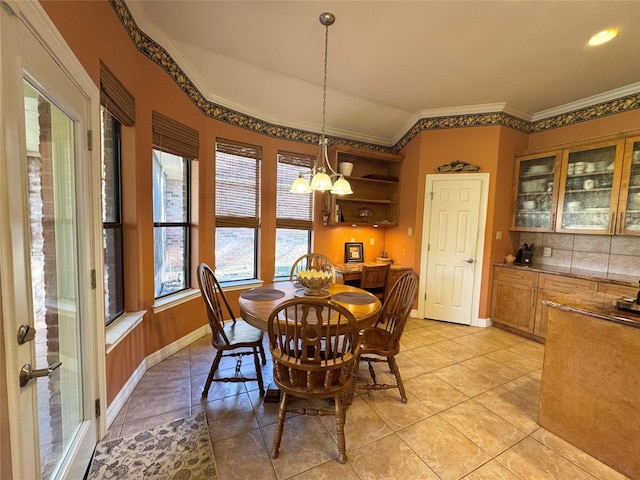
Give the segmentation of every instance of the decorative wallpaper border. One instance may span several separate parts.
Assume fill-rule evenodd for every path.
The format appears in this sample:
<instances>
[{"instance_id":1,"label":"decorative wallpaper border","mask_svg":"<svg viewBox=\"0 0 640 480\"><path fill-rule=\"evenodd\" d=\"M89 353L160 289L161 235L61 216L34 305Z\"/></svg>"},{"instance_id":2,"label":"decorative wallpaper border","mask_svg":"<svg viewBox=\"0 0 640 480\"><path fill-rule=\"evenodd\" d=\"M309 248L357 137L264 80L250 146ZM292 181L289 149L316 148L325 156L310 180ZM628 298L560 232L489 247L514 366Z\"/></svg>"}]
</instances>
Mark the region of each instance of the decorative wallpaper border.
<instances>
[{"instance_id":1,"label":"decorative wallpaper border","mask_svg":"<svg viewBox=\"0 0 640 480\"><path fill-rule=\"evenodd\" d=\"M337 137L329 137L329 142L383 152L397 153L422 131L429 130L493 126L502 126L526 133L537 133L640 108L640 93L639 93L536 121L530 122L503 112L446 116L420 119L411 127L395 145L389 147ZM108 0L137 49L143 54L163 68L196 106L208 117L270 137L311 144L318 144L320 134L299 129L273 124L212 102L206 99L166 50L143 32L136 23L124 0Z\"/></svg>"}]
</instances>

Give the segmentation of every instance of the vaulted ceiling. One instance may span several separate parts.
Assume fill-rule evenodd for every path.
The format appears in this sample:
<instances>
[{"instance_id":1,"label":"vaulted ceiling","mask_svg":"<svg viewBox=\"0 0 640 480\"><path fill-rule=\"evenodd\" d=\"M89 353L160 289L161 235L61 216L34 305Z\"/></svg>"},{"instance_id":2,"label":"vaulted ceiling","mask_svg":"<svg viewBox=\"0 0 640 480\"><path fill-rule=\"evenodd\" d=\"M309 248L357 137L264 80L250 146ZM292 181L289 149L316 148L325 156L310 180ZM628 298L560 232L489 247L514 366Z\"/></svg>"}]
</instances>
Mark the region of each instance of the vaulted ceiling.
<instances>
[{"instance_id":1,"label":"vaulted ceiling","mask_svg":"<svg viewBox=\"0 0 640 480\"><path fill-rule=\"evenodd\" d=\"M253 1L125 0L139 28L166 49L208 100L271 123L317 132L321 131L325 28L317 18L326 10L336 15L336 23L329 28L328 57L328 89L326 101L326 132L331 135L391 146L420 118L501 111L529 121L640 92L640 1L279 1ZM598 47L588 47L587 40L602 29L616 27L620 33L613 41Z\"/></svg>"}]
</instances>

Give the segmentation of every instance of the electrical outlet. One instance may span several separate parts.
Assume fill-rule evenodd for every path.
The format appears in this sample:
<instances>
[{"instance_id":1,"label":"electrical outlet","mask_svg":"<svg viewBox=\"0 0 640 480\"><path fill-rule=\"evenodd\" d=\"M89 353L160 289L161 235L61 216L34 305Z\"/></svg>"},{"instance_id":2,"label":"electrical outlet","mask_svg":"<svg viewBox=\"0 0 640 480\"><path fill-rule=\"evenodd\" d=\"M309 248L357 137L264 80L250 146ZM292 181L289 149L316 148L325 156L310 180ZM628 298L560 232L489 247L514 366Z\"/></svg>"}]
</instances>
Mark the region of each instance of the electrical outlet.
<instances>
[{"instance_id":1,"label":"electrical outlet","mask_svg":"<svg viewBox=\"0 0 640 480\"><path fill-rule=\"evenodd\" d=\"M502 238L502 231L496 231L496 240L501 240Z\"/></svg>"},{"instance_id":2,"label":"electrical outlet","mask_svg":"<svg viewBox=\"0 0 640 480\"><path fill-rule=\"evenodd\" d=\"M370 245L374 246L373 245L375 244L375 240L372 236L370 239Z\"/></svg>"}]
</instances>

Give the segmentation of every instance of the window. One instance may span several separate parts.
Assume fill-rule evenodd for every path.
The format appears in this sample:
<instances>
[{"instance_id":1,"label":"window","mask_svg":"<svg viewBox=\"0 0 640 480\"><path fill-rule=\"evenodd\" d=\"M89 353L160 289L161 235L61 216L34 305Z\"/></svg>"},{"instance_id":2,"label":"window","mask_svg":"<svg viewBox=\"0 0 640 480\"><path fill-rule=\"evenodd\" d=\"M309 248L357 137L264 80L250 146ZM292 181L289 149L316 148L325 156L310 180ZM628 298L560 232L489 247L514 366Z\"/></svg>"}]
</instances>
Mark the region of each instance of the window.
<instances>
[{"instance_id":1,"label":"window","mask_svg":"<svg viewBox=\"0 0 640 480\"><path fill-rule=\"evenodd\" d=\"M130 127L135 124L135 101L133 97L104 64L100 62L101 141L102 149L101 155L102 161L102 209L104 265L105 321L107 326L125 312L124 263L121 173L121 126Z\"/></svg>"},{"instance_id":2,"label":"window","mask_svg":"<svg viewBox=\"0 0 640 480\"><path fill-rule=\"evenodd\" d=\"M121 184L120 180L121 164L120 131L121 126L119 121L103 108L101 112L102 152L102 199L104 267L105 312L106 324L108 325L124 312L123 237L123 228L121 214Z\"/></svg>"},{"instance_id":3,"label":"window","mask_svg":"<svg viewBox=\"0 0 640 480\"><path fill-rule=\"evenodd\" d=\"M191 196L190 159L197 159L199 152L199 135L197 131L153 110L152 115L153 141L153 210L154 232L154 288L155 298L163 297L190 288L190 268L191 264L190 247L190 202Z\"/></svg>"},{"instance_id":4,"label":"window","mask_svg":"<svg viewBox=\"0 0 640 480\"><path fill-rule=\"evenodd\" d=\"M262 149L258 146L249 145L222 139L216 139L216 183L215 187L216 223L215 253L216 257L215 277L221 282L257 279L257 248L258 230L260 223L259 211L260 205L260 188Z\"/></svg>"},{"instance_id":5,"label":"window","mask_svg":"<svg viewBox=\"0 0 640 480\"><path fill-rule=\"evenodd\" d=\"M311 232L313 228L313 194L304 195L290 193L290 187L301 171L305 171L311 169L316 161L314 157L285 152L278 152L277 176L276 232L275 257L275 278L288 278L293 264L297 258L310 252Z\"/></svg>"},{"instance_id":6,"label":"window","mask_svg":"<svg viewBox=\"0 0 640 480\"><path fill-rule=\"evenodd\" d=\"M153 149L153 204L154 226L154 255L155 277L154 283L155 297L159 298L189 288L189 232L190 228L189 201L189 161L185 158Z\"/></svg>"}]
</instances>

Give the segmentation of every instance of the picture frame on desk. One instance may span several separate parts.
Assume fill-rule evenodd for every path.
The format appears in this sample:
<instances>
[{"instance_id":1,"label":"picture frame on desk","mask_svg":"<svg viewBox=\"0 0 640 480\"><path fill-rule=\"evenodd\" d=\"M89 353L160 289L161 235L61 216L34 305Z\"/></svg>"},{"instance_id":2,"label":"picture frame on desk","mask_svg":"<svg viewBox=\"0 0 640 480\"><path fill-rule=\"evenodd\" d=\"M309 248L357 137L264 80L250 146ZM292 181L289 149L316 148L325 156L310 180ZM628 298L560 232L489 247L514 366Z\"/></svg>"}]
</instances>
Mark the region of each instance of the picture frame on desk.
<instances>
[{"instance_id":1,"label":"picture frame on desk","mask_svg":"<svg viewBox=\"0 0 640 480\"><path fill-rule=\"evenodd\" d=\"M361 263L364 261L363 252L363 242L345 242L345 263Z\"/></svg>"}]
</instances>

